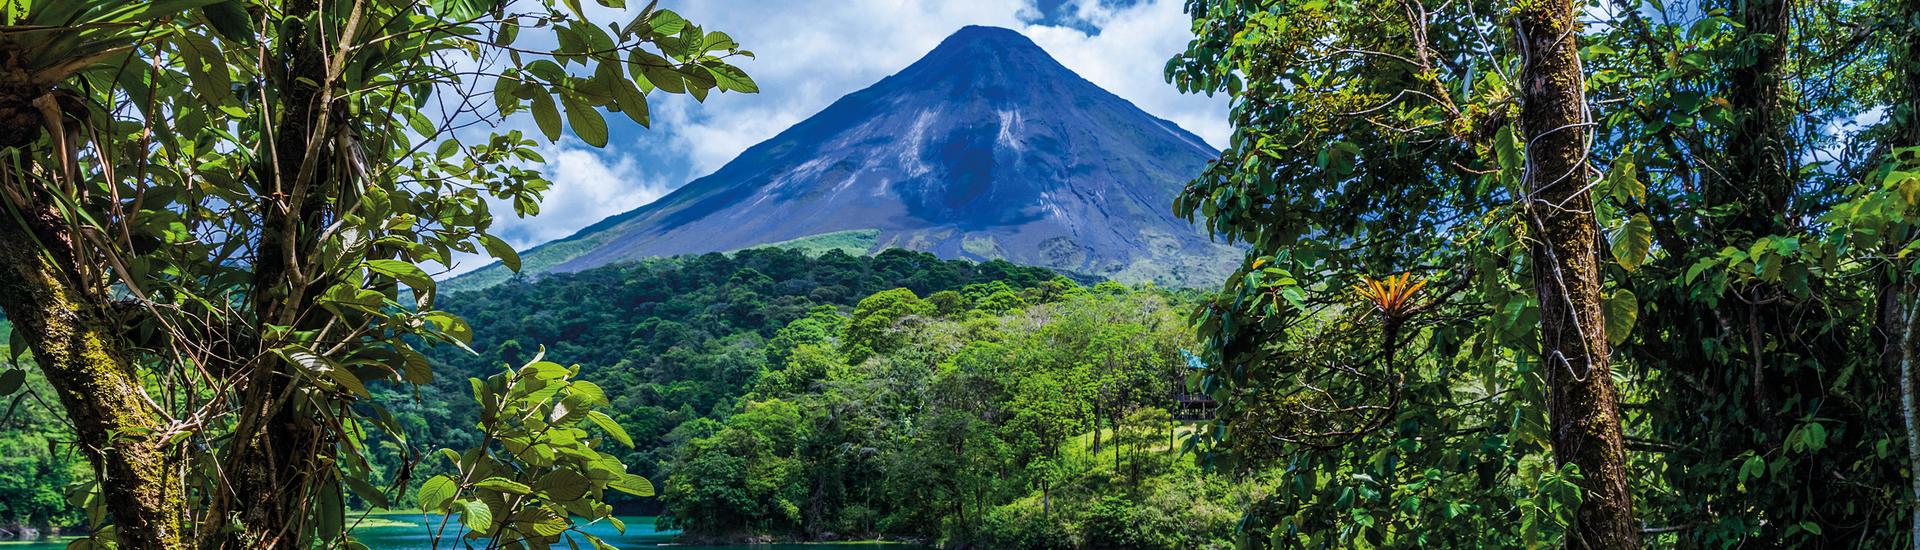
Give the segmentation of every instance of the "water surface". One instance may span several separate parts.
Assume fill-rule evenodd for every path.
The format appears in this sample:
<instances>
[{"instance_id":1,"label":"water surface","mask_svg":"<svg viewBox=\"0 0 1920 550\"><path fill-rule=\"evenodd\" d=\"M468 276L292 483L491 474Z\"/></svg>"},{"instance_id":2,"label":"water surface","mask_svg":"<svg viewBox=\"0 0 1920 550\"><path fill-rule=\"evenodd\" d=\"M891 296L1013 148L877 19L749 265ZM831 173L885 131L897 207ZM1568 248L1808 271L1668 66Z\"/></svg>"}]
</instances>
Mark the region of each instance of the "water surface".
<instances>
[{"instance_id":1,"label":"water surface","mask_svg":"<svg viewBox=\"0 0 1920 550\"><path fill-rule=\"evenodd\" d=\"M584 530L623 550L670 547L686 549L743 550L834 550L873 549L877 546L889 548L914 548L908 545L880 544L871 542L784 544L745 546L721 546L693 547L671 544L678 531L658 531L654 529L654 517L624 516L620 520L626 523L626 533L621 533L607 522L586 526ZM432 550L432 532L439 524L439 515L428 518L416 513L379 513L366 515L367 520L352 531L356 538L374 550ZM0 542L0 550L62 550L71 538L64 537L31 542ZM441 547L448 550L462 548L457 532L459 528L456 519L447 528ZM585 541L579 540L584 549L592 546ZM563 541L557 548L568 548Z\"/></svg>"}]
</instances>

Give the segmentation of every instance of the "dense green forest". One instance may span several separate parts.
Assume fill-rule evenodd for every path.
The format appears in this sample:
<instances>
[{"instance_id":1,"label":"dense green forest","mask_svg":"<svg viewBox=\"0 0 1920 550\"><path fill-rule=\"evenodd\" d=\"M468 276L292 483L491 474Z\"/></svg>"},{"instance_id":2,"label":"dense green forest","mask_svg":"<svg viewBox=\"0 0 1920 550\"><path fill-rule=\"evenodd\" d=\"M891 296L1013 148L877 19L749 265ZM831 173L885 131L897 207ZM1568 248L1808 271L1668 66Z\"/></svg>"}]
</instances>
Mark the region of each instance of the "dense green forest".
<instances>
[{"instance_id":1,"label":"dense green forest","mask_svg":"<svg viewBox=\"0 0 1920 550\"><path fill-rule=\"evenodd\" d=\"M1285 466L1290 481L1248 515L1273 544L1324 547L1913 547L1920 543L1920 410L1915 373L1920 320L1920 3L1904 0L1801 2L1779 0L1579 2L1568 0L1422 2L1190 0L1194 39L1165 69L1181 89L1234 97L1232 144L1184 192L1175 207L1223 237L1252 244L1247 260L1196 319L1208 370L1200 385L1222 401L1221 420L1203 436L1220 466L1247 472Z\"/></svg>"},{"instance_id":2,"label":"dense green forest","mask_svg":"<svg viewBox=\"0 0 1920 550\"><path fill-rule=\"evenodd\" d=\"M822 311L791 323L765 348L771 361L730 416L684 424L661 488L669 525L685 529L693 539L740 539L743 533L802 539L882 536L1006 548L1091 547L1190 548L1230 546L1239 511L1251 503L1256 486L1202 473L1183 443L1192 425L1173 421L1190 368L1183 351L1194 343L1185 325L1183 298L1104 283L1088 289L1070 285L1020 301L939 293L923 298L906 289L885 290L863 300L848 314Z\"/></svg>"},{"instance_id":3,"label":"dense green forest","mask_svg":"<svg viewBox=\"0 0 1920 550\"><path fill-rule=\"evenodd\" d=\"M1164 66L1173 87L1231 98L1231 140L1169 207L1248 253L1223 285L1190 293L1120 287L997 262L959 263L903 251L864 256L772 250L660 259L443 296L427 268L482 251L512 269L520 257L495 232L496 215L535 216L551 183L525 166L543 162L537 137L606 146L608 112L648 125L649 94L757 93L759 87L730 61L753 55L732 38L649 3L610 21L572 1L13 0L0 13L0 302L11 328L0 384L0 521L82 528L74 548L356 548L350 510L412 506L442 519L433 546L604 546L585 524L619 524L619 509L651 510L695 540L891 537L970 547L1638 548L1916 548L1920 538L1920 1L1186 0L1193 39ZM1196 422L1185 416L1190 392L1218 405ZM502 121L530 115L537 135Z\"/></svg>"},{"instance_id":4,"label":"dense green forest","mask_svg":"<svg viewBox=\"0 0 1920 550\"><path fill-rule=\"evenodd\" d=\"M479 436L469 425L477 413L465 379L529 360L543 345L547 356L592 367L582 377L601 386L611 402L610 413L638 443L621 457L635 471L655 480L680 425L695 419L725 417L769 365L769 346L789 324L823 311L847 311L870 294L895 288L991 303L1023 304L1077 284L1050 271L998 262L978 263L943 260L925 253L891 250L872 256L851 256L837 250L814 256L792 249L752 249L734 253L664 258L542 278L539 282L512 281L483 290L448 296L449 310L461 313L476 329L471 352L452 346L436 347L428 354L441 376L420 391L421 401L392 409L420 448L466 448ZM392 403L410 403L413 389L393 388L382 399ZM658 510L658 504L629 503L640 510Z\"/></svg>"},{"instance_id":5,"label":"dense green forest","mask_svg":"<svg viewBox=\"0 0 1920 550\"><path fill-rule=\"evenodd\" d=\"M548 342L546 353L598 365L583 376L608 392L613 416L639 445L621 458L660 485L658 501L628 504L662 508L661 526L684 530L693 541L799 540L882 537L998 547L1103 547L1184 548L1231 545L1240 510L1251 504L1258 483L1204 473L1184 444L1193 424L1174 421L1192 366L1193 337L1184 317L1198 294L1129 289L1109 282L1089 287L1046 270L995 262L976 264L895 249L868 257L783 249L659 259L503 285L447 298L476 328L475 355L450 347L435 349L436 372L483 372L535 353L525 342ZM476 416L459 383L434 383L421 413L399 413L428 436L414 441L457 448L477 436L459 421Z\"/></svg>"},{"instance_id":6,"label":"dense green forest","mask_svg":"<svg viewBox=\"0 0 1920 550\"><path fill-rule=\"evenodd\" d=\"M0 395L14 394L0 404L0 463L0 527L10 539L26 535L21 529L45 530L51 527L75 525L80 521L80 509L67 501L66 495L70 485L90 481L92 476L79 452L65 443L69 437L63 428L59 409L49 407L41 397L50 393L44 378L24 368L0 374ZM0 316L0 357L11 357L11 324ZM17 386L31 386L19 394Z\"/></svg>"}]
</instances>

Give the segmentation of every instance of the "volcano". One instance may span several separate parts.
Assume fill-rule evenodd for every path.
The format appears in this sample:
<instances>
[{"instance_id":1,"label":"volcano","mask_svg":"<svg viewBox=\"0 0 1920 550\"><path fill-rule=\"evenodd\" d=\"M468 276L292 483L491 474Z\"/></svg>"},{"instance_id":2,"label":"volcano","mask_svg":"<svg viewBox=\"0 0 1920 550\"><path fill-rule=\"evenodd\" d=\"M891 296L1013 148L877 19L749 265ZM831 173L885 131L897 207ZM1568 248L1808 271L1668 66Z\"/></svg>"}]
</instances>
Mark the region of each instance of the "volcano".
<instances>
[{"instance_id":1,"label":"volcano","mask_svg":"<svg viewBox=\"0 0 1920 550\"><path fill-rule=\"evenodd\" d=\"M1174 196L1217 154L1205 141L1076 75L1019 32L1001 28L972 26L961 29L917 62L865 89L843 97L819 113L750 148L712 174L693 181L654 202L594 224L569 237L538 246L523 254L527 275L576 271L647 257L725 251L771 245L872 252L895 247L927 251L946 258L999 259L1132 283L1190 286L1218 284L1237 265L1241 250L1212 242L1200 228L1174 215ZM496 264L450 281L452 287L475 288L507 279L507 270Z\"/></svg>"}]
</instances>

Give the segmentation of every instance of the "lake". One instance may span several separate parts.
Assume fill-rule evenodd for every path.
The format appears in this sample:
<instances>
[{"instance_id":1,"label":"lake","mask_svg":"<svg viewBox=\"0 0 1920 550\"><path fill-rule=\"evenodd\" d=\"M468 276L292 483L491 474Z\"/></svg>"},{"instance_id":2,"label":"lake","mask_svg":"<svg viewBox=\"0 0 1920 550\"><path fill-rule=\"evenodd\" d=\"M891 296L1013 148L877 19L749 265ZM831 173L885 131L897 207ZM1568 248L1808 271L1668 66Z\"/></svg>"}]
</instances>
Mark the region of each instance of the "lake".
<instances>
[{"instance_id":1,"label":"lake","mask_svg":"<svg viewBox=\"0 0 1920 550\"><path fill-rule=\"evenodd\" d=\"M718 546L692 547L671 544L676 531L655 531L653 517L622 516L621 520L626 523L626 533L622 534L605 522L586 527L586 531L623 550L669 547L724 550L735 549L774 550L834 550L873 549L877 546L902 549L917 548L910 545L867 542L784 544L745 546ZM355 536L374 550L431 550L431 527L420 514L384 513L367 515L369 521L354 529ZM0 542L0 550L57 550L65 548L68 537L29 542ZM452 535L458 528L457 519L446 529L455 544L443 544L443 548L459 548L457 535ZM431 526L439 525L436 516ZM564 543L557 548L567 548Z\"/></svg>"}]
</instances>

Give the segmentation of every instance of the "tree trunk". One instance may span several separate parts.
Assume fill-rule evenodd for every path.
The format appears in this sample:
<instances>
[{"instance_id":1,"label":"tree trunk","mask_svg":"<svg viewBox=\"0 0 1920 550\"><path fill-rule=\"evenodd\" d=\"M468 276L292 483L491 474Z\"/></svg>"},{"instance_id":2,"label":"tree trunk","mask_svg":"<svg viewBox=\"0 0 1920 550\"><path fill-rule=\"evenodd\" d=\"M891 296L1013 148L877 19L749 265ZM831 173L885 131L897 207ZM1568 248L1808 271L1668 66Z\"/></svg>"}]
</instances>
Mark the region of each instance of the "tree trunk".
<instances>
[{"instance_id":1,"label":"tree trunk","mask_svg":"<svg viewBox=\"0 0 1920 550\"><path fill-rule=\"evenodd\" d=\"M1751 62L1737 65L1730 70L1728 96L1738 124L1727 140L1728 176L1709 180L1704 195L1708 208L1731 207L1735 213L1728 226L1718 231L1723 246L1746 248L1761 236L1791 233L1789 208L1796 180L1788 157L1792 147L1786 125L1791 114L1787 112L1785 75L1791 0L1748 0L1737 5L1731 14L1742 22L1742 38L1752 45L1741 55ZM1787 321L1789 302L1736 297L1727 304L1730 313L1721 327L1731 341L1744 342L1748 350L1745 381L1751 413L1768 439L1783 438L1782 425L1794 423L1774 408L1776 399L1820 386L1812 372L1799 372L1801 380L1769 380L1769 374L1782 371L1778 360L1769 366L1767 350L1787 350L1803 347L1789 341L1768 342L1794 332L1787 324L1806 324L1810 320ZM1786 294L1779 284L1758 283L1745 286L1739 295L1761 298ZM1723 388L1731 392L1743 388Z\"/></svg>"},{"instance_id":2,"label":"tree trunk","mask_svg":"<svg viewBox=\"0 0 1920 550\"><path fill-rule=\"evenodd\" d=\"M20 220L0 212L0 258L0 307L30 345L35 361L57 393L74 425L75 437L91 463L122 548L145 550L169 550L189 547L183 532L186 510L180 455L166 449L167 417L145 393L111 310L104 284L75 270L87 264L74 245L72 232L61 230L61 218L47 209L15 204Z\"/></svg>"},{"instance_id":3,"label":"tree trunk","mask_svg":"<svg viewBox=\"0 0 1920 550\"><path fill-rule=\"evenodd\" d=\"M1896 363L1900 376L1903 418L1908 440L1908 473L1910 480L1910 536L1914 548L1920 548L1920 399L1915 370L1920 365L1920 311L1920 284L1902 274L1910 272L1912 259L1890 263L1880 291L1877 335L1884 339L1882 358L1886 363ZM1895 44L1893 70L1900 71L1897 89L1904 91L1904 98L1892 111L1890 118L1897 125L1891 141L1894 148L1920 146L1920 33L1909 32L1904 37L1904 43ZM1920 0L1910 0L1892 14L1897 22L1920 16ZM1915 235L1916 228L1907 228L1905 238L1894 238L1885 247L1889 257Z\"/></svg>"},{"instance_id":4,"label":"tree trunk","mask_svg":"<svg viewBox=\"0 0 1920 550\"><path fill-rule=\"evenodd\" d=\"M319 328L319 316L312 315L316 292L327 287L307 264L318 245L317 235L328 222L328 202L338 184L326 158L337 113L331 113L329 54L351 39L362 3L356 1L345 30L326 29L322 32L307 28L302 20L319 9L316 0L288 1L284 26L274 47L286 57L283 69L270 71L280 91L274 133L273 160L255 167L261 197L262 231L255 265L251 305L259 323L310 330ZM234 490L215 510L238 514L239 523L209 532L227 547L303 546L312 538L338 535L317 531L322 526L310 521L318 513L339 513L337 502L321 502L321 495L337 494L339 481L330 475L339 435L328 423L333 402L305 385L295 367L271 354L275 342L262 342L239 390L243 421L235 430L234 443L224 462ZM232 520L209 516L217 524Z\"/></svg>"},{"instance_id":5,"label":"tree trunk","mask_svg":"<svg viewBox=\"0 0 1920 550\"><path fill-rule=\"evenodd\" d=\"M1916 397L1915 369L1920 367L1916 343L1920 343L1920 294L1909 288L1906 295L1913 297L1905 307L1904 324L1894 342L1899 348L1898 369L1901 386L1902 413L1907 440L1909 481L1911 515L1910 520L1910 536L1915 548L1920 548L1920 398Z\"/></svg>"},{"instance_id":6,"label":"tree trunk","mask_svg":"<svg viewBox=\"0 0 1920 550\"><path fill-rule=\"evenodd\" d=\"M1901 417L1907 431L1908 529L1914 548L1920 548L1920 395L1920 381L1916 381L1920 350L1914 350L1920 343L1920 281L1911 281L1912 258L1885 263L1877 295L1874 335L1880 344L1880 361L1901 376ZM1897 37L1889 56L1889 67L1895 71L1894 88L1901 93L1901 98L1886 115L1892 126L1888 151L1920 145L1920 31L1905 28L1905 37ZM1911 238L1920 237L1911 226L1890 236L1882 251L1889 258L1899 258L1899 251ZM1909 0L1897 8L1889 8L1887 15L1891 21L1907 21L1920 15L1920 0Z\"/></svg>"},{"instance_id":7,"label":"tree trunk","mask_svg":"<svg viewBox=\"0 0 1920 550\"><path fill-rule=\"evenodd\" d=\"M1521 50L1526 53L1520 78L1521 126L1526 143L1527 208L1533 233L1530 237L1533 270L1541 308L1543 365L1546 370L1553 450L1559 463L1576 465L1582 473L1583 497L1567 540L1569 548L1624 549L1637 547L1639 531L1634 521L1626 471L1624 439L1610 375L1610 350L1603 317L1597 249L1598 231L1588 191L1589 120L1584 97L1584 79L1577 51L1578 28L1576 7L1571 0L1534 0L1517 9L1515 23Z\"/></svg>"},{"instance_id":8,"label":"tree trunk","mask_svg":"<svg viewBox=\"0 0 1920 550\"><path fill-rule=\"evenodd\" d=\"M1707 186L1706 193L1709 205L1733 205L1738 213L1732 221L1737 236L1748 239L1783 232L1789 225L1787 218L1795 180L1788 153L1794 148L1786 128L1791 113L1787 112L1785 74L1791 7L1791 0L1747 0L1738 4L1733 14L1743 25L1742 37L1754 45L1745 54L1752 62L1734 66L1729 77L1728 100L1736 114L1737 124L1727 143L1731 174L1725 180Z\"/></svg>"}]
</instances>

